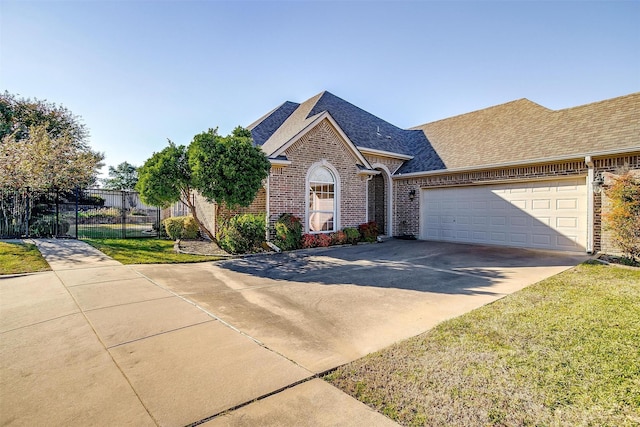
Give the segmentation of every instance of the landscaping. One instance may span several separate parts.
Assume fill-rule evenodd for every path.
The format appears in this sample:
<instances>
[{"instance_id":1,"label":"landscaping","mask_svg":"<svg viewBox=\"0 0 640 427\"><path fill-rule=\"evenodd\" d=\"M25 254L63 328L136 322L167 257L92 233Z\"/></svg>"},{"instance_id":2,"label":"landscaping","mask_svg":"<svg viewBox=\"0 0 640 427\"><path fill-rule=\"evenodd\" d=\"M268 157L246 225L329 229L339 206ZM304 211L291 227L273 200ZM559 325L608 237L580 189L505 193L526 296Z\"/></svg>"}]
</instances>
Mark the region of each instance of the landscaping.
<instances>
[{"instance_id":1,"label":"landscaping","mask_svg":"<svg viewBox=\"0 0 640 427\"><path fill-rule=\"evenodd\" d=\"M185 254L181 253L176 253L174 249L174 242L169 240L146 238L140 239L84 239L84 241L116 260L124 264L153 264L188 263L220 260L222 257L218 256Z\"/></svg>"},{"instance_id":2,"label":"landscaping","mask_svg":"<svg viewBox=\"0 0 640 427\"><path fill-rule=\"evenodd\" d=\"M640 270L586 263L460 317L445 322L423 334L344 366L328 374L325 379L354 397L403 425L609 425L624 426L639 425L640 418Z\"/></svg>"},{"instance_id":3,"label":"landscaping","mask_svg":"<svg viewBox=\"0 0 640 427\"><path fill-rule=\"evenodd\" d=\"M27 243L18 243L0 242L0 275L28 273L51 270L48 264L44 259L35 245Z\"/></svg>"}]
</instances>

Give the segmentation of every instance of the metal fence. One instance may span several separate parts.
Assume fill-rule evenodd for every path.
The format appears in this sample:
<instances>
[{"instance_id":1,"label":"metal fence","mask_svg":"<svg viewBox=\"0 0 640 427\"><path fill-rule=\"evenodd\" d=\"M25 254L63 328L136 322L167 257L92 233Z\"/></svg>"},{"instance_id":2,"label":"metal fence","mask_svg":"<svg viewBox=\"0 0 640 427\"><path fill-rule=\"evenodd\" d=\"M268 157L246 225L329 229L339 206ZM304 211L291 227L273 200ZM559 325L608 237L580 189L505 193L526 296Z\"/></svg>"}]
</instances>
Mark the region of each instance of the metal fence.
<instances>
[{"instance_id":1,"label":"metal fence","mask_svg":"<svg viewBox=\"0 0 640 427\"><path fill-rule=\"evenodd\" d=\"M160 209L143 204L137 192L99 189L78 189L69 191L26 189L17 191L0 189L0 238L38 237L93 238L124 238L159 237Z\"/></svg>"}]
</instances>

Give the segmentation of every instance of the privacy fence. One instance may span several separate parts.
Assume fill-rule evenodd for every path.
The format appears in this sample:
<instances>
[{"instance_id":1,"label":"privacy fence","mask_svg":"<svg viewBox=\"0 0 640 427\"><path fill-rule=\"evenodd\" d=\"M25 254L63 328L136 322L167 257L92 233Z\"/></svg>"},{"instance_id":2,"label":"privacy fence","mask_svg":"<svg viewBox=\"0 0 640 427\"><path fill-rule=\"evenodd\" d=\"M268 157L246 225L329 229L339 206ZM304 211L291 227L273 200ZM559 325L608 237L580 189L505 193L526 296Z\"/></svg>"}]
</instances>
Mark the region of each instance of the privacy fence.
<instances>
[{"instance_id":1,"label":"privacy fence","mask_svg":"<svg viewBox=\"0 0 640 427\"><path fill-rule=\"evenodd\" d=\"M69 191L28 189L21 190L0 190L0 238L38 237L81 238L124 238L159 237L160 208L145 205L140 200L138 193L133 192L99 189L78 189Z\"/></svg>"}]
</instances>

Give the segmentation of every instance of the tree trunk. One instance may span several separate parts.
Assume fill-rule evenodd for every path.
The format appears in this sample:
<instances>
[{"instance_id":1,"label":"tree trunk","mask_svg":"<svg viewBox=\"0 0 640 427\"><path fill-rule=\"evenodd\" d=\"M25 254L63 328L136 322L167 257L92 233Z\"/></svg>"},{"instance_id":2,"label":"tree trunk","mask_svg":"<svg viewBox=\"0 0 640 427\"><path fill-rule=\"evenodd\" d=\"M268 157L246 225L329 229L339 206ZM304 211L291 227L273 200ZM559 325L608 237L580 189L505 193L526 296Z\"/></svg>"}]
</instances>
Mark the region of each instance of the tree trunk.
<instances>
[{"instance_id":1,"label":"tree trunk","mask_svg":"<svg viewBox=\"0 0 640 427\"><path fill-rule=\"evenodd\" d=\"M196 207L191 194L189 191L186 195L183 193L184 198L183 202L187 205L190 211L192 216L198 225L201 232L208 238L217 244L218 242L215 236L215 234L210 231L198 217Z\"/></svg>"}]
</instances>

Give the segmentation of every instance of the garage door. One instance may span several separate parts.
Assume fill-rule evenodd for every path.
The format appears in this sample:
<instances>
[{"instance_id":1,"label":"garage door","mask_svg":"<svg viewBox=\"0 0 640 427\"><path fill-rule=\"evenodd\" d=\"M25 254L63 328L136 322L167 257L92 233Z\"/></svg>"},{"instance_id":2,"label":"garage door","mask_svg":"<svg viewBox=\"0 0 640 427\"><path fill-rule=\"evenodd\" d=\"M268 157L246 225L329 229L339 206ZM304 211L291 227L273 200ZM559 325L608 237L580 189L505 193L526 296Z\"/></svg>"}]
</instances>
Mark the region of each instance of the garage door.
<instances>
[{"instance_id":1,"label":"garage door","mask_svg":"<svg viewBox=\"0 0 640 427\"><path fill-rule=\"evenodd\" d=\"M587 227L587 192L584 178L551 181L428 189L423 189L421 196L421 220L420 239L498 245L569 251L586 251Z\"/></svg>"}]
</instances>

